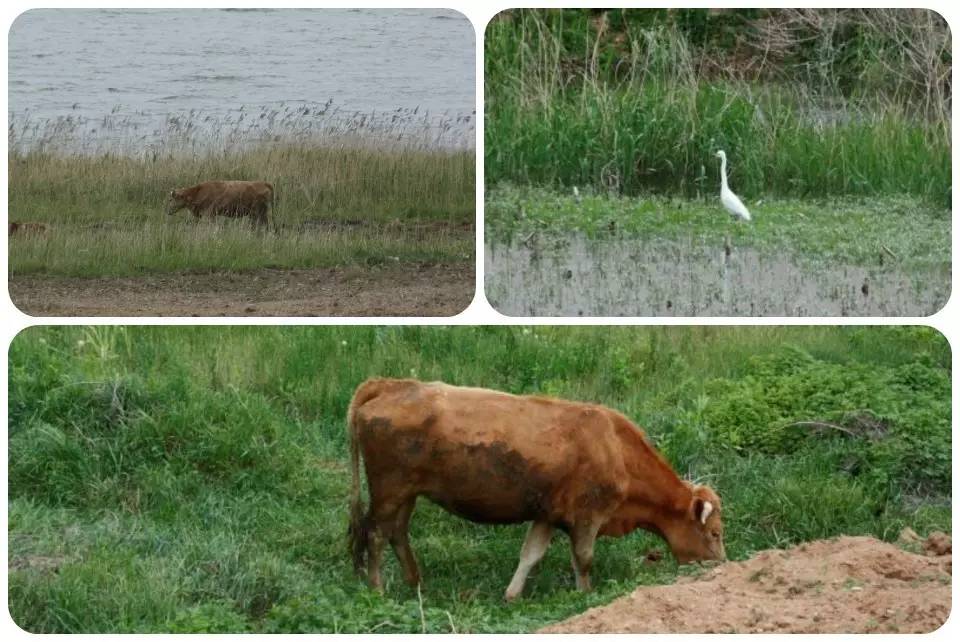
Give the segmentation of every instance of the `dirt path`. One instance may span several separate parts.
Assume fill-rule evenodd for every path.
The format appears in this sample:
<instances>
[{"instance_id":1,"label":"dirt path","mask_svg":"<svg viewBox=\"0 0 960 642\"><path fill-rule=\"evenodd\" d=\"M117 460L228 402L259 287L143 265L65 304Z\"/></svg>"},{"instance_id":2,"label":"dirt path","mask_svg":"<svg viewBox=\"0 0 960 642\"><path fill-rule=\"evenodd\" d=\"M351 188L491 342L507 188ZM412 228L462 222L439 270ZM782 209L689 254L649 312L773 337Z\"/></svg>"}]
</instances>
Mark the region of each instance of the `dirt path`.
<instances>
[{"instance_id":1,"label":"dirt path","mask_svg":"<svg viewBox=\"0 0 960 642\"><path fill-rule=\"evenodd\" d=\"M453 316L466 308L475 294L474 265L466 264L407 265L378 268L340 268L291 270L269 269L238 273L179 274L108 278L76 278L33 276L19 276L10 278L9 291L13 303L25 313L36 316Z\"/></svg>"},{"instance_id":2,"label":"dirt path","mask_svg":"<svg viewBox=\"0 0 960 642\"><path fill-rule=\"evenodd\" d=\"M923 633L935 631L946 621L951 609L951 555L948 536L939 540L933 536L924 543L927 554L914 554L870 537L844 537L807 543L791 549L763 551L745 562L730 562L714 568L697 577L684 577L671 586L641 587L628 596L543 629L542 633L860 633Z\"/></svg>"}]
</instances>

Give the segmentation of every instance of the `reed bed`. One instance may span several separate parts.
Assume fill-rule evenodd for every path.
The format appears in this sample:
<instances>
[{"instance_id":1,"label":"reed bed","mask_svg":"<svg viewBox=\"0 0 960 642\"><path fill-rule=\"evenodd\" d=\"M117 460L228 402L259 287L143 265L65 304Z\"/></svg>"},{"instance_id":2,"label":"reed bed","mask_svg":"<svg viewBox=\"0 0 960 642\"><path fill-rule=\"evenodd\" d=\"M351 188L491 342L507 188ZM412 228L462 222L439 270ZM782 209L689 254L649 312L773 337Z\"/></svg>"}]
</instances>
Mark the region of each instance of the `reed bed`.
<instances>
[{"instance_id":1,"label":"reed bed","mask_svg":"<svg viewBox=\"0 0 960 642\"><path fill-rule=\"evenodd\" d=\"M731 182L745 193L795 196L908 194L947 207L951 193L950 31L935 12L922 10L738 10L719 12L680 10L521 10L502 12L486 29L485 161L487 182L529 183L566 189L584 185L630 195L654 192L699 196L714 192L719 168L713 152L723 148L731 159Z\"/></svg>"},{"instance_id":2,"label":"reed bed","mask_svg":"<svg viewBox=\"0 0 960 642\"><path fill-rule=\"evenodd\" d=\"M177 122L160 140L144 136L142 148L134 149L135 121L121 121L114 132L125 142L117 145L87 135L84 121L47 122L48 131L14 122L10 127L9 175L9 219L47 224L48 234L14 239L10 246L10 273L43 272L70 275L134 274L145 271L311 266L347 262L427 260L452 261L470 260L474 217L475 163L472 148L446 144L424 117L409 113L388 117L356 115L351 119L312 120L308 111L282 119L263 111L249 128L236 118L212 123L200 114ZM203 220L187 224L188 212L169 218L162 213L170 189L212 180L265 180L274 184L276 197L268 234L240 222ZM447 122L439 126L450 132L456 123ZM202 130L211 135L190 138ZM423 221L435 223L424 232Z\"/></svg>"}]
</instances>

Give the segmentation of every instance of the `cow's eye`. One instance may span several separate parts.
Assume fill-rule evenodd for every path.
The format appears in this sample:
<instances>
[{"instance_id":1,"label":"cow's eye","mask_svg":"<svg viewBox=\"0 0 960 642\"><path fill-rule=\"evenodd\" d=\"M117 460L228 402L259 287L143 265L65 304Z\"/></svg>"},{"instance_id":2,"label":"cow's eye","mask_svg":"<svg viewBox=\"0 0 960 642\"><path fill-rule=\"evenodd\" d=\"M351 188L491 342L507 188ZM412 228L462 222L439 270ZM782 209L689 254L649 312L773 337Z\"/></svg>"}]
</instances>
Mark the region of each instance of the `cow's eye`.
<instances>
[{"instance_id":1,"label":"cow's eye","mask_svg":"<svg viewBox=\"0 0 960 642\"><path fill-rule=\"evenodd\" d=\"M711 535L714 539L718 539L720 538L720 534L719 531L713 531L712 530Z\"/></svg>"}]
</instances>

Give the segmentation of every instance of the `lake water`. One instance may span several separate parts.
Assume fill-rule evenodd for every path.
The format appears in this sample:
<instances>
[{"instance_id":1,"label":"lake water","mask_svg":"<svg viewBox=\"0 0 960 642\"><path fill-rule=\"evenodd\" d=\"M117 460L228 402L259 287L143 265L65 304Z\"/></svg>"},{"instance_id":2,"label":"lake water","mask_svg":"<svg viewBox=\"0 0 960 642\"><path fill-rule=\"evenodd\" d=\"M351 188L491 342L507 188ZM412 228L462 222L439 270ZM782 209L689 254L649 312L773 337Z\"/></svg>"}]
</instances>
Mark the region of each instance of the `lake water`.
<instances>
[{"instance_id":1,"label":"lake water","mask_svg":"<svg viewBox=\"0 0 960 642\"><path fill-rule=\"evenodd\" d=\"M98 149L135 140L150 141L175 133L199 139L231 132L266 139L289 131L320 130L345 121L384 128L426 127L432 130L428 138L447 146L473 146L475 134L475 32L470 22L459 13L438 9L132 10L45 10L30 10L15 21L9 32L9 109L12 143L27 146L56 137Z\"/></svg>"}]
</instances>

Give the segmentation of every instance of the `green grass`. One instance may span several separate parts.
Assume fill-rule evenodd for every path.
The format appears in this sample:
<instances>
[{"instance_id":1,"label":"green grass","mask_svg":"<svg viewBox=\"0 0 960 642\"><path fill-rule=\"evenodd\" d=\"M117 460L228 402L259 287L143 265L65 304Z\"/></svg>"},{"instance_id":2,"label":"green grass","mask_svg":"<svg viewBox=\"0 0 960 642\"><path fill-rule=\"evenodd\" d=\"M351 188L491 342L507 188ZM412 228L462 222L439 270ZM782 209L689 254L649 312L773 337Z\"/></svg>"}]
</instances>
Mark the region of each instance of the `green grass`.
<instances>
[{"instance_id":1,"label":"green grass","mask_svg":"<svg viewBox=\"0 0 960 642\"><path fill-rule=\"evenodd\" d=\"M107 229L54 227L46 234L10 239L10 275L31 274L88 277L132 276L154 273L256 270L260 268L314 268L318 267L387 265L412 262L455 263L472 261L475 239L472 230L412 225L408 227L379 224L353 228L284 229L277 232L256 230L244 222L232 221L157 221Z\"/></svg>"},{"instance_id":2,"label":"green grass","mask_svg":"<svg viewBox=\"0 0 960 642\"><path fill-rule=\"evenodd\" d=\"M397 142L403 131L390 137L378 132L346 131L273 142L240 145L207 140L209 147L187 150L160 145L157 152L83 154L41 147L26 151L12 144L9 156L9 219L45 223L51 228L47 235L10 239L10 274L40 273L70 276L134 275L147 272L253 269L263 267L319 267L395 260L454 262L470 261L474 237L469 228L475 218L475 156L472 150L442 148L423 141ZM262 234L239 222L194 221L187 211L168 218L164 213L165 200L171 189L213 179L272 181L277 200L270 214L272 234Z\"/></svg>"},{"instance_id":3,"label":"green grass","mask_svg":"<svg viewBox=\"0 0 960 642\"><path fill-rule=\"evenodd\" d=\"M489 236L503 241L536 233L561 236L573 231L598 239L617 237L679 240L692 238L720 247L727 237L735 245L788 253L796 260L894 267L910 272L941 271L949 276L951 248L951 221L949 211L922 203L909 196L837 197L797 199L784 197L744 199L754 218L749 224L737 224L721 206L718 196L700 200L659 196L632 198L584 190L578 200L571 194L549 189L503 185L487 190L485 216Z\"/></svg>"},{"instance_id":4,"label":"green grass","mask_svg":"<svg viewBox=\"0 0 960 642\"><path fill-rule=\"evenodd\" d=\"M714 484L724 499L728 554L740 560L761 549L842 534L868 534L893 541L901 528L951 530L950 347L938 332L922 327L123 327L31 327L16 337L9 352L9 608L18 625L37 632L199 631L494 632L529 631L630 591L638 584L666 583L694 569L678 568L669 555L655 565L642 563L647 547L666 548L654 535L639 533L598 544L594 593L575 592L565 540L558 538L518 603L505 605L501 596L515 566L524 528L475 526L422 501L413 517L412 542L424 568L423 613L416 592L401 585L396 560L387 556L387 593L376 596L353 576L345 542L348 484L344 413L354 387L369 375L408 376L602 402L624 412L644 426L679 471ZM853 432L808 430L791 424L811 420L831 422Z\"/></svg>"},{"instance_id":5,"label":"green grass","mask_svg":"<svg viewBox=\"0 0 960 642\"><path fill-rule=\"evenodd\" d=\"M790 19L790 12L767 11L727 12L720 42L707 41L715 32L694 29L685 20L713 20L705 10L678 10L672 14L643 10L611 10L601 19L584 10L518 10L503 13L486 28L485 175L489 185L505 182L557 187L586 186L632 195L655 192L690 196L713 192L720 182L716 149L728 152L732 185L745 194L808 198L836 195L907 195L948 208L951 194L951 160L949 98L943 98L938 74L950 75L949 30L925 12L908 14L864 12L863 24L842 22L834 33L829 30L837 13L821 11L823 33L808 23L784 36L799 38L788 51L777 51L784 42L764 36L766 26ZM904 43L924 52L931 65L913 65L924 58L904 56ZM887 18L911 35L896 34L885 26Z\"/></svg>"}]
</instances>

